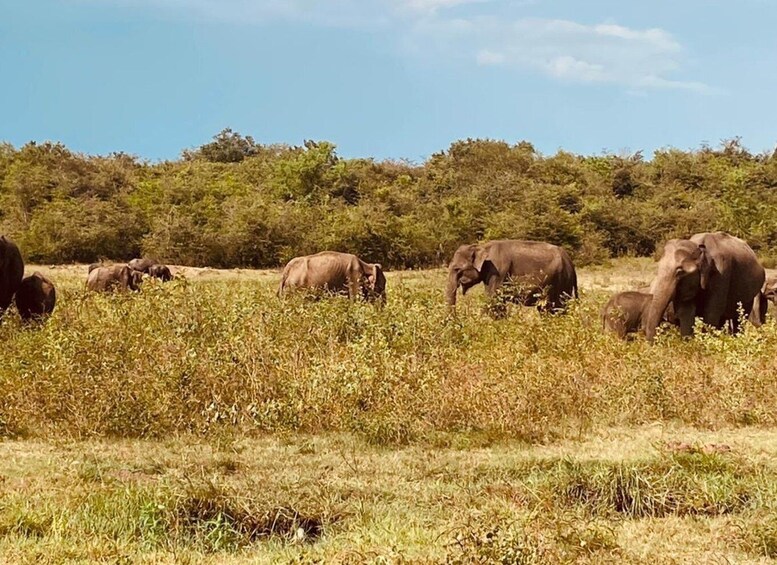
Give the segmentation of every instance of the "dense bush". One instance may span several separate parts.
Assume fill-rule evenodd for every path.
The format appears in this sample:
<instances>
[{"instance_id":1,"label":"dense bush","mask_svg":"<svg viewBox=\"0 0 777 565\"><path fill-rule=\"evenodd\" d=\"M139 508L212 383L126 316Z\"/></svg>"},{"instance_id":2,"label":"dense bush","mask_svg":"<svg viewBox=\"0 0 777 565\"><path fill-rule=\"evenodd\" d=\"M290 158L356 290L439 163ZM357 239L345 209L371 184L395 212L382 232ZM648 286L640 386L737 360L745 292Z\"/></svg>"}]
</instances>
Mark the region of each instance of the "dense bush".
<instances>
[{"instance_id":1,"label":"dense bush","mask_svg":"<svg viewBox=\"0 0 777 565\"><path fill-rule=\"evenodd\" d=\"M705 427L777 424L777 325L773 322L735 337L700 331L695 340L683 341L673 330L650 345L642 339L629 344L598 331L598 311L606 296L587 287L568 315L548 319L532 309L519 308L499 323L485 323L483 294L462 300L455 318L442 305L443 272L389 273L389 301L383 309L342 300L307 301L298 296L280 303L275 295L277 276L240 273L189 276L164 285L147 282L140 293L102 296L83 289L83 268L50 272L58 287L58 307L46 326L25 332L15 316L7 316L0 325L0 341L13 355L0 355L0 435L161 437L186 432L212 436L230 429L249 433L354 431L375 444L404 443L433 434L463 431L535 441L601 427L669 420ZM628 265L618 277L640 277Z\"/></svg>"},{"instance_id":2,"label":"dense bush","mask_svg":"<svg viewBox=\"0 0 777 565\"><path fill-rule=\"evenodd\" d=\"M44 262L91 261L101 257L124 259L143 252L173 263L227 267L274 267L297 255L328 248L354 252L390 267L427 267L444 263L458 244L486 238L514 237L546 240L566 246L580 263L595 262L614 256L653 254L662 239L721 229L746 238L764 256L777 256L777 156L750 154L736 139L694 151L660 150L648 161L641 154L581 156L561 151L551 156L540 155L529 142L509 143L487 140L458 141L422 164L339 158L332 143L306 141L303 146L262 145L227 128L200 148L185 151L177 162L148 163L122 153L101 157L76 154L59 144L0 145L0 231L20 241L28 260Z\"/></svg>"}]
</instances>

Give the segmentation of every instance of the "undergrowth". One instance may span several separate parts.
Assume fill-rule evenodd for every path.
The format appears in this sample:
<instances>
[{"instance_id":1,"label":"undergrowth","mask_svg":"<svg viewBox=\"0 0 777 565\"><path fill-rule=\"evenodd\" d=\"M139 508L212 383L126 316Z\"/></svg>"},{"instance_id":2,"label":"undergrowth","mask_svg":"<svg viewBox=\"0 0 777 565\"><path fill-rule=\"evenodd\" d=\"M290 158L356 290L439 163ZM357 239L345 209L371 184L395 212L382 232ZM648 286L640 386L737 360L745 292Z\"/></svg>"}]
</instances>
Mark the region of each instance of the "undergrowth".
<instances>
[{"instance_id":1,"label":"undergrowth","mask_svg":"<svg viewBox=\"0 0 777 565\"><path fill-rule=\"evenodd\" d=\"M776 424L777 325L771 323L736 337L701 331L694 340L683 341L670 329L651 346L641 340L625 343L599 332L596 313L604 297L586 294L563 316L544 316L531 309L515 307L505 319L494 320L484 314L480 297L464 301L454 316L442 305L440 273L403 280L390 276L388 305L381 309L343 299L278 301L271 283L245 281L148 283L141 293L105 296L84 292L80 279L63 281L57 311L44 327L25 329L12 314L0 323L0 433L6 436L121 437L160 437L172 433L190 433L211 437L236 433L348 431L358 433L374 444L403 444L450 432L467 432L534 442L583 433L605 426L672 420L703 427Z\"/></svg>"}]
</instances>

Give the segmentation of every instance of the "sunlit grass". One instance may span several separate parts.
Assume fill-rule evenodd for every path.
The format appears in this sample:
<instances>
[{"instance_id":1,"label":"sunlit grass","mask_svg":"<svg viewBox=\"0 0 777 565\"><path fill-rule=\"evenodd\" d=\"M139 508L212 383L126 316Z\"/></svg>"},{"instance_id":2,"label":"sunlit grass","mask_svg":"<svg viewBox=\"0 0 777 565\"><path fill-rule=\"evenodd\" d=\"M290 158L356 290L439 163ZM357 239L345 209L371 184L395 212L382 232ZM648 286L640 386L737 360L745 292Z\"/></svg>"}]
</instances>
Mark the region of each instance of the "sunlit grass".
<instances>
[{"instance_id":1,"label":"sunlit grass","mask_svg":"<svg viewBox=\"0 0 777 565\"><path fill-rule=\"evenodd\" d=\"M23 327L12 313L0 323L0 431L7 438L0 446L0 561L13 562L315 562L618 562L647 563L724 558L737 562L774 557L777 460L773 428L777 412L777 323L735 337L704 331L688 342L669 330L651 346L640 339L626 343L600 331L597 312L611 291L645 282L646 263L629 261L581 273L583 295L565 316L541 316L535 310L515 308L504 320L487 317L482 292L466 296L454 317L443 304L441 271L389 273L389 302L383 310L343 299L278 301L273 273L210 272L165 284L147 284L141 293L105 296L85 292L80 271L52 273L61 298L53 317L41 327Z\"/></svg>"},{"instance_id":2,"label":"sunlit grass","mask_svg":"<svg viewBox=\"0 0 777 565\"><path fill-rule=\"evenodd\" d=\"M389 304L382 309L341 299L310 301L299 298L281 302L275 295L275 279L179 280L165 285L148 283L141 293L106 295L85 292L79 277L59 279L61 301L50 322L38 329L25 329L10 315L0 326L5 352L0 359L0 424L6 435L85 437L93 436L156 437L183 432L196 434L345 431L358 432L374 443L405 443L440 433L466 431L536 442L609 426L671 419L703 427L774 424L777 413L777 326L773 323L738 337L703 332L692 341L683 341L671 330L652 346L640 339L626 344L600 332L597 313L607 294L603 291L585 292L565 316L544 316L531 309L517 308L506 319L495 321L485 314L482 295L468 296L454 317L442 303L440 271L418 274L396 273L389 277Z\"/></svg>"}]
</instances>

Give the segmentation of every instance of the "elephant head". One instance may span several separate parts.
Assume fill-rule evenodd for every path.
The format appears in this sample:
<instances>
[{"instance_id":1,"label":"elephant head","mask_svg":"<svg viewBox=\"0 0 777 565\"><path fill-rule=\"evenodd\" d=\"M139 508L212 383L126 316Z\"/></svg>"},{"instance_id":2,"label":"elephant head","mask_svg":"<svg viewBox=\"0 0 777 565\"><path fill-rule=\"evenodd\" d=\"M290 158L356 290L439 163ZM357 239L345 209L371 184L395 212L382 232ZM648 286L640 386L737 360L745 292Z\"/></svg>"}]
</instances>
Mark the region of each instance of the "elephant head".
<instances>
[{"instance_id":1,"label":"elephant head","mask_svg":"<svg viewBox=\"0 0 777 565\"><path fill-rule=\"evenodd\" d=\"M166 265L158 264L156 265L152 265L148 270L148 274L153 277L159 279L163 282L171 281L172 275L170 269Z\"/></svg>"},{"instance_id":2,"label":"elephant head","mask_svg":"<svg viewBox=\"0 0 777 565\"><path fill-rule=\"evenodd\" d=\"M770 276L765 282L762 291L765 299L772 302L773 304L777 305L777 276Z\"/></svg>"},{"instance_id":3,"label":"elephant head","mask_svg":"<svg viewBox=\"0 0 777 565\"><path fill-rule=\"evenodd\" d=\"M704 245L685 240L674 239L666 243L663 254L658 264L658 273L651 286L653 297L645 325L646 338L651 341L655 335L656 328L664 316L670 301L673 305L675 314L679 320L682 335L691 335L696 311L696 303L700 295L707 289L714 264Z\"/></svg>"},{"instance_id":4,"label":"elephant head","mask_svg":"<svg viewBox=\"0 0 777 565\"><path fill-rule=\"evenodd\" d=\"M457 249L449 265L448 282L446 288L446 301L451 307L456 305L456 296L459 286L462 290L462 294L466 294L469 289L483 281L488 260L486 251L480 245L463 245Z\"/></svg>"},{"instance_id":5,"label":"elephant head","mask_svg":"<svg viewBox=\"0 0 777 565\"><path fill-rule=\"evenodd\" d=\"M386 279L381 265L376 263L377 264L366 264L364 278L366 283L364 289L366 298L377 299L381 302L385 301L386 287Z\"/></svg>"},{"instance_id":6,"label":"elephant head","mask_svg":"<svg viewBox=\"0 0 777 565\"><path fill-rule=\"evenodd\" d=\"M120 271L119 277L122 287L134 291L139 290L143 274L130 268L129 266L123 266Z\"/></svg>"}]
</instances>

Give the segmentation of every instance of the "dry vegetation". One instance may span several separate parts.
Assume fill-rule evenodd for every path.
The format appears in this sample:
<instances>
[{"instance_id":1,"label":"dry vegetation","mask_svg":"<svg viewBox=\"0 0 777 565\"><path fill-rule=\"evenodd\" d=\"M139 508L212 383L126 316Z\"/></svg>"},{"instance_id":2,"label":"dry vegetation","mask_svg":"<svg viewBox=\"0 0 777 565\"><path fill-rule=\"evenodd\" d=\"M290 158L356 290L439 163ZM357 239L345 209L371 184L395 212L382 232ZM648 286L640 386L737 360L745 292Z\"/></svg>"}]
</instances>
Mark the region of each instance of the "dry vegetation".
<instances>
[{"instance_id":1,"label":"dry vegetation","mask_svg":"<svg viewBox=\"0 0 777 565\"><path fill-rule=\"evenodd\" d=\"M150 283L137 295L100 296L83 291L84 266L41 268L57 283L61 299L53 317L41 328L24 328L12 314L0 324L0 424L5 440L0 446L0 554L5 562L390 562L507 563L554 562L756 562L777 556L776 322L736 337L706 332L686 342L669 330L652 347L640 340L624 343L599 332L597 313L610 291L649 282L654 267L650 261L633 259L581 271L582 298L566 316L546 317L524 308L497 322L484 315L482 292L466 297L456 318L442 306L442 271L389 272L389 304L382 310L344 300L279 302L275 296L276 272L178 269L187 276L166 285Z\"/></svg>"}]
</instances>

